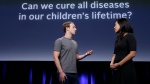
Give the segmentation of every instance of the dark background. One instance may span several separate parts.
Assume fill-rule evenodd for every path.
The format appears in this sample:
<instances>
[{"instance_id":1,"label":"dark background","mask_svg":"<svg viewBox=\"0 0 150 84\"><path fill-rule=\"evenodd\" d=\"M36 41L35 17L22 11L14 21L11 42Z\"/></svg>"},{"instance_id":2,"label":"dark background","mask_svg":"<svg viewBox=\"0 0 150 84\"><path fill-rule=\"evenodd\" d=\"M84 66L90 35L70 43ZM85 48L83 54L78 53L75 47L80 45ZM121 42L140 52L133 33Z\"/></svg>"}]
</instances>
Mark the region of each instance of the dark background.
<instances>
[{"instance_id":1,"label":"dark background","mask_svg":"<svg viewBox=\"0 0 150 84\"><path fill-rule=\"evenodd\" d=\"M1 70L2 75L0 75L1 79L0 80L0 84L57 84L57 71L54 62L50 61L11 61L3 62L1 60L0 64ZM111 84L111 77L113 73L113 72L109 67L110 62L108 61L100 62L92 61L94 62L88 61L81 61L79 62L78 63L78 74L79 84ZM136 72L139 84L150 84L150 63L148 62L134 62Z\"/></svg>"}]
</instances>

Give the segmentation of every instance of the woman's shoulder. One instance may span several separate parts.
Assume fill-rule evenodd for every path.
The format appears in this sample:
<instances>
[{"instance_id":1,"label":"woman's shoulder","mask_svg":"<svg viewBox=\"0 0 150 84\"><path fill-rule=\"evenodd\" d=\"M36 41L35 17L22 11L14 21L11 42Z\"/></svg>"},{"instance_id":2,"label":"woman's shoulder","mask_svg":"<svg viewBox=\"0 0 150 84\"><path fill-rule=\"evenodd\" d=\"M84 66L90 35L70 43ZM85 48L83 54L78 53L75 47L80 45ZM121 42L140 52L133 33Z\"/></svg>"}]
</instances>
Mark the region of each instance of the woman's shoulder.
<instances>
[{"instance_id":1,"label":"woman's shoulder","mask_svg":"<svg viewBox=\"0 0 150 84\"><path fill-rule=\"evenodd\" d=\"M126 35L126 39L131 39L129 40L134 39L135 39L135 37L133 33L129 33Z\"/></svg>"},{"instance_id":2,"label":"woman's shoulder","mask_svg":"<svg viewBox=\"0 0 150 84\"><path fill-rule=\"evenodd\" d=\"M133 33L129 33L125 36L130 37L134 37L134 34Z\"/></svg>"}]
</instances>

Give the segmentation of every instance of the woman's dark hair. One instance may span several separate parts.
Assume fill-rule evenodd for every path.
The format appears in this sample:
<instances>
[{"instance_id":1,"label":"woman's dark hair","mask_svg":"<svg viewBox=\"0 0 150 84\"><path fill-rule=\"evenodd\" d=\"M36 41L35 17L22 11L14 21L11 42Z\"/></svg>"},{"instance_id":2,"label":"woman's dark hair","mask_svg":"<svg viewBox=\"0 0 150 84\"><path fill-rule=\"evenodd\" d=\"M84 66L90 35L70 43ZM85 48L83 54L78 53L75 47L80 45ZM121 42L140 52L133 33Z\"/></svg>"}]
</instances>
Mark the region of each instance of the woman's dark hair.
<instances>
[{"instance_id":1,"label":"woman's dark hair","mask_svg":"<svg viewBox=\"0 0 150 84\"><path fill-rule=\"evenodd\" d=\"M118 35L116 39L115 44L119 41L122 40L124 34L127 33L133 33L133 30L129 22L126 18L119 18L121 19L117 19L116 22L120 25L120 29L117 31Z\"/></svg>"}]
</instances>

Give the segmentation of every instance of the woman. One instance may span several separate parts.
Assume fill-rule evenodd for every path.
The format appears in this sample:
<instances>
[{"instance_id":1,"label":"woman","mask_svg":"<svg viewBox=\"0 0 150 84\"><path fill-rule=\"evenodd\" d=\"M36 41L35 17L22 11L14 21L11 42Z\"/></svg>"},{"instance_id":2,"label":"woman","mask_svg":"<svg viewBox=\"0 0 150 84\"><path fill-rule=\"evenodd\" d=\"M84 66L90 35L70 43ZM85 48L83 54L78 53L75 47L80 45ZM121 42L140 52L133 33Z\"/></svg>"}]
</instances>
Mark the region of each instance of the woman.
<instances>
[{"instance_id":1,"label":"woman","mask_svg":"<svg viewBox=\"0 0 150 84\"><path fill-rule=\"evenodd\" d=\"M114 29L116 34L118 34L118 35L115 42L114 54L113 54L110 65L110 68L114 71L113 74L112 80L113 84L137 84L136 73L135 74L134 64L132 59L136 56L136 40L133 34L133 30L130 24L127 19L123 18L116 20Z\"/></svg>"}]
</instances>

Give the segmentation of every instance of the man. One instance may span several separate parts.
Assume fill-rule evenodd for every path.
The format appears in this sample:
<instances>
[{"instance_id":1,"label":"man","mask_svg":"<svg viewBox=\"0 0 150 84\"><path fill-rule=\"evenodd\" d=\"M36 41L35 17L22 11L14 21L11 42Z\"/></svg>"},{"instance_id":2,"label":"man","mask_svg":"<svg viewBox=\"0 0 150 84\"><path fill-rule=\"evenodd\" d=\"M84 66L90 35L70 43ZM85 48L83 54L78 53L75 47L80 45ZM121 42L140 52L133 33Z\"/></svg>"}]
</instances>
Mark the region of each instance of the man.
<instances>
[{"instance_id":1,"label":"man","mask_svg":"<svg viewBox=\"0 0 150 84\"><path fill-rule=\"evenodd\" d=\"M85 53L86 54L80 55L78 53L78 46L76 41L72 39L72 36L75 35L77 29L76 28L75 24L73 22L69 21L68 22L64 22L62 26L63 28L64 33L65 31L65 35L62 37L57 39L54 44L54 51L53 53L54 57L54 61L56 66L58 70L58 72L59 84L78 84L77 66L76 64L77 60L83 59L85 57L92 54L93 52L93 50L90 50Z\"/></svg>"}]
</instances>

